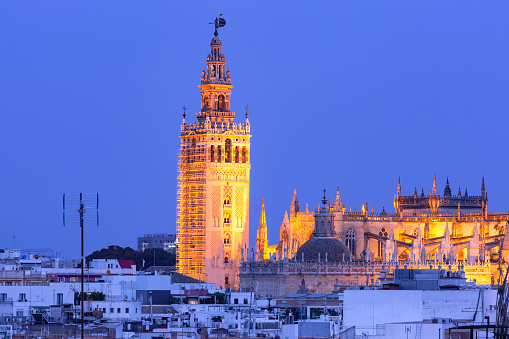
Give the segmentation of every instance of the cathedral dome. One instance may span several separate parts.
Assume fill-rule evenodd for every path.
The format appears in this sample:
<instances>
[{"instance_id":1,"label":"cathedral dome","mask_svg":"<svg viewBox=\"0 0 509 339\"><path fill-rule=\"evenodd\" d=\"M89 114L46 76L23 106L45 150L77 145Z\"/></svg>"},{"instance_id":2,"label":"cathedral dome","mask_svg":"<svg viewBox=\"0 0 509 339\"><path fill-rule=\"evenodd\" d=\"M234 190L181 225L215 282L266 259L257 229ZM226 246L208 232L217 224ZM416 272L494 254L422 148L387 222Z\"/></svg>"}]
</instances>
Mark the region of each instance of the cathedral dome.
<instances>
[{"instance_id":1,"label":"cathedral dome","mask_svg":"<svg viewBox=\"0 0 509 339\"><path fill-rule=\"evenodd\" d=\"M304 255L304 261L318 261L320 256L320 261L325 261L327 256L327 261L332 261L336 262L345 260L346 261L350 261L350 250L339 240L332 237L314 237L304 243L298 250L295 256L296 261L301 261Z\"/></svg>"}]
</instances>

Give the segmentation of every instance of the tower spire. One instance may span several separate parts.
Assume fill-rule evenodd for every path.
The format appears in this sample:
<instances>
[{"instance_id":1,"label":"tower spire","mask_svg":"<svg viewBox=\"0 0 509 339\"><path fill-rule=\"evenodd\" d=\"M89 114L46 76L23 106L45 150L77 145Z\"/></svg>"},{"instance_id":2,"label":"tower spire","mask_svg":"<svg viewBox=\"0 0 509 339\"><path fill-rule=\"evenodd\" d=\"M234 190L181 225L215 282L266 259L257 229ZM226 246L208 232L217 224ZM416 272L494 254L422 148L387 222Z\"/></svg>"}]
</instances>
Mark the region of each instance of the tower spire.
<instances>
[{"instance_id":1,"label":"tower spire","mask_svg":"<svg viewBox=\"0 0 509 339\"><path fill-rule=\"evenodd\" d=\"M263 226L262 225L266 227L266 219L265 208L264 199L262 196L262 202L260 218L259 226Z\"/></svg>"},{"instance_id":2,"label":"tower spire","mask_svg":"<svg viewBox=\"0 0 509 339\"><path fill-rule=\"evenodd\" d=\"M256 243L256 251L255 255L257 261L263 261L268 259L267 246L268 246L267 233L267 228L265 212L264 198L262 196L262 205L261 209L260 220L258 228Z\"/></svg>"},{"instance_id":3,"label":"tower spire","mask_svg":"<svg viewBox=\"0 0 509 339\"><path fill-rule=\"evenodd\" d=\"M343 205L341 199L339 188L339 186L338 185L337 189L333 205L333 208L335 212L342 211Z\"/></svg>"},{"instance_id":4,"label":"tower spire","mask_svg":"<svg viewBox=\"0 0 509 339\"><path fill-rule=\"evenodd\" d=\"M227 22L221 17L215 19L214 23L216 28L214 36L210 44L211 52L207 55L206 64L206 69L202 70L201 84L198 86L201 90L201 110L197 114L198 122L204 122L208 115L212 124L225 122L227 126L232 123L236 113L230 111L230 98L232 85L231 84L230 72L226 68L225 57L221 50L223 45L217 35L217 29L224 26Z\"/></svg>"},{"instance_id":5,"label":"tower spire","mask_svg":"<svg viewBox=\"0 0 509 339\"><path fill-rule=\"evenodd\" d=\"M296 187L294 187L294 191L290 208L290 212L291 214L295 214L295 213L299 212L299 205L297 195Z\"/></svg>"},{"instance_id":6,"label":"tower spire","mask_svg":"<svg viewBox=\"0 0 509 339\"><path fill-rule=\"evenodd\" d=\"M449 183L448 177L447 176L446 185L444 191L444 196L446 196L450 197L452 195Z\"/></svg>"}]
</instances>

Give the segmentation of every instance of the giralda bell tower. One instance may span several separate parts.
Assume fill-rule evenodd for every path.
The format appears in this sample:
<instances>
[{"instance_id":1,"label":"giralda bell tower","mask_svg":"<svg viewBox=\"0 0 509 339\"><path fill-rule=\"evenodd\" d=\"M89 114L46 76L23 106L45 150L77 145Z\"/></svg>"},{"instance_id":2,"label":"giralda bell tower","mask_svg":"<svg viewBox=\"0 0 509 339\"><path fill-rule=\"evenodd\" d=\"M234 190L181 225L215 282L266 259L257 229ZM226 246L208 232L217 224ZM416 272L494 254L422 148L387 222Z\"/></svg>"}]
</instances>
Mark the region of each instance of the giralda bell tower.
<instances>
[{"instance_id":1,"label":"giralda bell tower","mask_svg":"<svg viewBox=\"0 0 509 339\"><path fill-rule=\"evenodd\" d=\"M181 127L181 140L179 164L178 207L177 229L179 236L178 269L180 273L208 282L215 283L218 288L238 288L238 268L240 264L241 248L247 248L249 232L250 137L250 126L247 109L244 123L234 123L235 112L230 109L232 87L229 69L226 68L225 57L221 50L222 44L217 35L217 28L224 26L225 22L223 18L215 19L216 31L210 44L211 52L207 55L206 66L202 73L200 88L201 100L201 110L196 113L197 122L187 123L185 112Z\"/></svg>"}]
</instances>

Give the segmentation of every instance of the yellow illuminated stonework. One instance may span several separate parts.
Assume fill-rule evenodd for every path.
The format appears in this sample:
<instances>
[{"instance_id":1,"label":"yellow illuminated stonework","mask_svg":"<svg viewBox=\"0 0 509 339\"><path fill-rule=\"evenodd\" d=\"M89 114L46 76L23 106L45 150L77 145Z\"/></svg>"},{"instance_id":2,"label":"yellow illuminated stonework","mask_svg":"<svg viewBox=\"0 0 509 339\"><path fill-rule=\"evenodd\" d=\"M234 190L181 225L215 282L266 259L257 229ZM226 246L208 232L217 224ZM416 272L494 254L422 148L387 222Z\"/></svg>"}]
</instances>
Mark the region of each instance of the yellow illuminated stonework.
<instances>
[{"instance_id":1,"label":"yellow illuminated stonework","mask_svg":"<svg viewBox=\"0 0 509 339\"><path fill-rule=\"evenodd\" d=\"M334 217L334 237L340 240L351 254L351 260L329 261L323 257L317 261L306 261L296 255L298 248L313 236L312 232L318 211L300 211L296 190L291 201L289 219L286 211L280 229L280 240L277 244L257 247L255 257L255 271L261 273L254 276L256 291L268 295L280 295L292 293L304 277L310 291L317 293L329 293L336 280L342 287L354 284L376 284L382 271L390 275L395 267L420 268L438 268L460 272L470 282L478 284L495 284L499 282L500 273L504 271L509 260L509 212L488 212L488 195L482 178L480 195L469 195L466 188L453 195L447 178L443 194L439 192L435 177L429 195L414 188L413 195L403 195L399 179L394 199L395 213L387 213L383 207L381 212L376 212L365 203L360 212L353 212L343 204L338 188L333 204L326 202L326 207ZM251 281L251 266L242 265L240 273L243 286ZM258 237L262 238L270 227L265 221L259 228Z\"/></svg>"},{"instance_id":2,"label":"yellow illuminated stonework","mask_svg":"<svg viewBox=\"0 0 509 339\"><path fill-rule=\"evenodd\" d=\"M201 110L196 113L197 122L187 123L185 113L181 128L181 142L179 162L177 228L179 237L178 268L180 273L202 280L216 284L217 288L237 288L241 248L247 248L249 233L250 134L250 125L247 112L244 124L234 122L235 113L230 110L231 83L230 72L225 66L225 58L221 51L222 43L216 35L211 42L211 53L207 55L206 68L202 73L200 88L201 100Z\"/></svg>"}]
</instances>

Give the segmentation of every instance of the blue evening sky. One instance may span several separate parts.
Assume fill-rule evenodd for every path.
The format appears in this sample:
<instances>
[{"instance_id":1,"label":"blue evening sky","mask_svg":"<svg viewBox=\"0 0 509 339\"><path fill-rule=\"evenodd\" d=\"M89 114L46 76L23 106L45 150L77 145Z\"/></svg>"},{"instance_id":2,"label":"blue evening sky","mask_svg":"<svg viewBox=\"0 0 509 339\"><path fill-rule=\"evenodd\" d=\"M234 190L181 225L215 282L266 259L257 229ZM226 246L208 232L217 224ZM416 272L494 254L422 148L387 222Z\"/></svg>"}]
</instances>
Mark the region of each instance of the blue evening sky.
<instances>
[{"instance_id":1,"label":"blue evening sky","mask_svg":"<svg viewBox=\"0 0 509 339\"><path fill-rule=\"evenodd\" d=\"M187 105L189 118L199 109L199 81L214 29L208 23L222 12L228 24L219 32L233 84L232 107L242 122L245 105L249 103L252 138L250 241L254 243L262 196L265 197L270 244L278 239L279 228L296 186L302 209L308 200L314 209L326 187L330 199L339 185L343 202L357 212L366 201L378 211L394 211L392 202L399 175L404 194L412 195L415 187L429 193L435 173L442 193L448 175L453 193L468 186L469 195L480 195L481 177L485 176L490 211L509 211L508 187L509 105L509 1L373 1L339 1L1 1L0 6L0 142L1 146L0 248L16 248L50 248L69 258L79 256L79 229L62 227L61 203L63 192L100 192L100 226L86 229L86 254L111 244L136 247L136 238L146 233L171 233L175 231L177 155L182 105Z\"/></svg>"}]
</instances>

